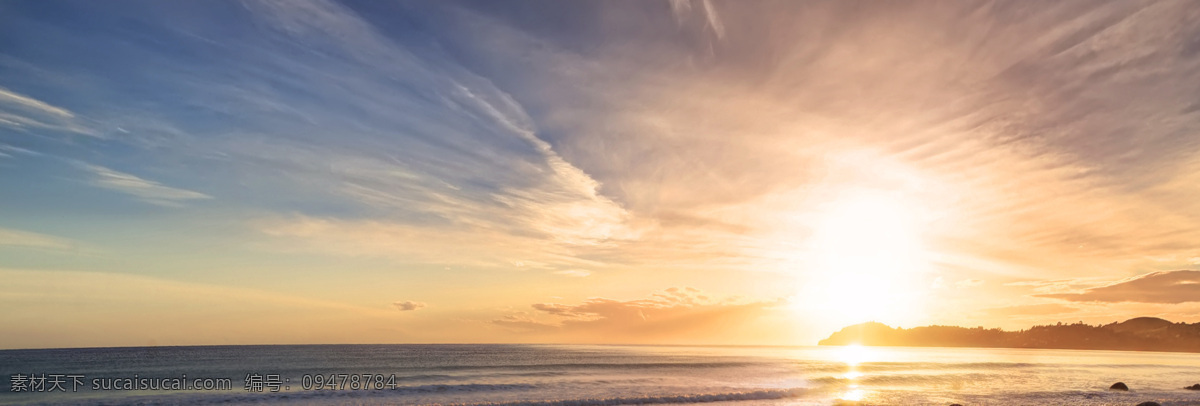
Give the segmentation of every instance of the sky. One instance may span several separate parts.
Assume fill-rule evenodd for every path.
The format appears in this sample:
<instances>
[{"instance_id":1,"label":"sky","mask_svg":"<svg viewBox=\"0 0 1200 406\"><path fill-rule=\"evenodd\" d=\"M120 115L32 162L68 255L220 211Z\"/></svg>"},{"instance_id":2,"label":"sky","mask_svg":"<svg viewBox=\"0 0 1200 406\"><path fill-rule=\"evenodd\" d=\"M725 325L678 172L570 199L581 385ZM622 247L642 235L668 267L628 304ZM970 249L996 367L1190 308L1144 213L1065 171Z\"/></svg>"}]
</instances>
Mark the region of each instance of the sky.
<instances>
[{"instance_id":1,"label":"sky","mask_svg":"<svg viewBox=\"0 0 1200 406\"><path fill-rule=\"evenodd\" d=\"M935 324L1016 328L1063 322L1109 323L1143 315L1200 323L1200 3L1185 1L916 1L907 2L637 1L16 1L0 2L0 281L0 348L231 344L368 343L590 343L810 345L847 325L874 320L901 328Z\"/></svg>"}]
</instances>

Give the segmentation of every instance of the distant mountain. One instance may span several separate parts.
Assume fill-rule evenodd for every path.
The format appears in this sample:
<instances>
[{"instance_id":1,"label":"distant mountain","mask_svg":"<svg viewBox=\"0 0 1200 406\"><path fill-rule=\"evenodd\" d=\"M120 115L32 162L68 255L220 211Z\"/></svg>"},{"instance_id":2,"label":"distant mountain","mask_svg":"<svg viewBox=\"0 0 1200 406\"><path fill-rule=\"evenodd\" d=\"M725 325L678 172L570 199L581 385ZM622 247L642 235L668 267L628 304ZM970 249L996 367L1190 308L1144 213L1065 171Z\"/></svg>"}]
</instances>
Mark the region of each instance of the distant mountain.
<instances>
[{"instance_id":1,"label":"distant mountain","mask_svg":"<svg viewBox=\"0 0 1200 406\"><path fill-rule=\"evenodd\" d=\"M999 329L969 328L953 326L926 326L907 329L895 328L876 322L864 323L847 327L820 341L819 345L913 346L1072 349L1147 351L1200 352L1200 323L1174 323L1164 319L1149 317L1140 317L1117 323L1094 326L1081 323L1035 326L1027 330L1015 331L1004 331Z\"/></svg>"}]
</instances>

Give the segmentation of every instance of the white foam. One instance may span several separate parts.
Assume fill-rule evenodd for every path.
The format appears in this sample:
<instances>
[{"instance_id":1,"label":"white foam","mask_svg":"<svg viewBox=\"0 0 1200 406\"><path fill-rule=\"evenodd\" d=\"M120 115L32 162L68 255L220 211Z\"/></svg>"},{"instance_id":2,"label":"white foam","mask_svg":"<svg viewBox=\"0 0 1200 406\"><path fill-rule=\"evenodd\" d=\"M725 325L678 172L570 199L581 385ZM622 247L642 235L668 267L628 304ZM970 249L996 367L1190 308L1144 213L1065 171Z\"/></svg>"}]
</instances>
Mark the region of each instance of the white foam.
<instances>
[{"instance_id":1,"label":"white foam","mask_svg":"<svg viewBox=\"0 0 1200 406\"><path fill-rule=\"evenodd\" d=\"M761 390L742 392L703 394L693 394L658 396L626 397L576 399L495 403L484 403L454 404L454 406L600 406L660 404L706 403L710 402L783 399L803 396L806 390L802 388L791 388L789 389L781 389Z\"/></svg>"}]
</instances>

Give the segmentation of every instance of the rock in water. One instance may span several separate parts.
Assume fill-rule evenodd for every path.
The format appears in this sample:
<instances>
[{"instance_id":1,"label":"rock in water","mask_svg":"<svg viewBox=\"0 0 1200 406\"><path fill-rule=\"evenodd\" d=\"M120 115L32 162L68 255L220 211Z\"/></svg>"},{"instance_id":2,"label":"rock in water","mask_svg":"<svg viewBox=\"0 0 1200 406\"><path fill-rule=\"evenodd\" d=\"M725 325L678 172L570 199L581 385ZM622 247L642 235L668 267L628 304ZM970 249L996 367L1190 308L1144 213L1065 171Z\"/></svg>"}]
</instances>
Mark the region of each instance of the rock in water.
<instances>
[{"instance_id":1,"label":"rock in water","mask_svg":"<svg viewBox=\"0 0 1200 406\"><path fill-rule=\"evenodd\" d=\"M1121 382L1117 382L1110 386L1109 390L1114 390L1127 391L1129 390L1128 386L1125 383Z\"/></svg>"},{"instance_id":2,"label":"rock in water","mask_svg":"<svg viewBox=\"0 0 1200 406\"><path fill-rule=\"evenodd\" d=\"M1200 383L1198 383L1184 388L1184 389L1191 390L1200 390Z\"/></svg>"},{"instance_id":3,"label":"rock in water","mask_svg":"<svg viewBox=\"0 0 1200 406\"><path fill-rule=\"evenodd\" d=\"M1147 401L1149 402L1143 402L1136 405L1138 406L1161 406L1161 404L1151 401Z\"/></svg>"}]
</instances>

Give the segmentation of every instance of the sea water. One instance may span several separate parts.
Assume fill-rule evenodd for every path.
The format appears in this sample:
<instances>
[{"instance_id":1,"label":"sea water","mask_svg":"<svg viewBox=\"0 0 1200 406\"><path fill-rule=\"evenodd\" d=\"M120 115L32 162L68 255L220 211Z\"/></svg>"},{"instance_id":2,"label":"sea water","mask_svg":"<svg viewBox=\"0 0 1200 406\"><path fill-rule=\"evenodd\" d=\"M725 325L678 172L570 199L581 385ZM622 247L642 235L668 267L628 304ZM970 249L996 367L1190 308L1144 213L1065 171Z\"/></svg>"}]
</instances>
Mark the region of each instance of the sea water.
<instances>
[{"instance_id":1,"label":"sea water","mask_svg":"<svg viewBox=\"0 0 1200 406\"><path fill-rule=\"evenodd\" d=\"M420 404L503 405L604 405L647 404L769 405L892 404L1036 405L1131 405L1152 400L1164 405L1200 405L1200 392L1182 389L1200 381L1200 354L1065 350L866 347L727 347L535 345L314 345L310 346L223 346L13 350L0 351L0 404L208 404L397 405ZM209 390L160 387L159 382L226 379L227 386ZM60 388L31 390L27 378L57 376ZM1131 387L1129 392L1109 391L1110 384L1120 381ZM148 382L155 382L155 388L138 388ZM348 377L359 375L357 386Z\"/></svg>"}]
</instances>

